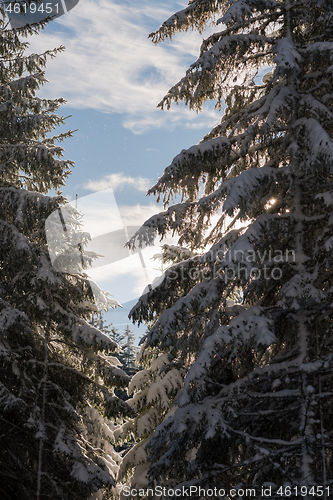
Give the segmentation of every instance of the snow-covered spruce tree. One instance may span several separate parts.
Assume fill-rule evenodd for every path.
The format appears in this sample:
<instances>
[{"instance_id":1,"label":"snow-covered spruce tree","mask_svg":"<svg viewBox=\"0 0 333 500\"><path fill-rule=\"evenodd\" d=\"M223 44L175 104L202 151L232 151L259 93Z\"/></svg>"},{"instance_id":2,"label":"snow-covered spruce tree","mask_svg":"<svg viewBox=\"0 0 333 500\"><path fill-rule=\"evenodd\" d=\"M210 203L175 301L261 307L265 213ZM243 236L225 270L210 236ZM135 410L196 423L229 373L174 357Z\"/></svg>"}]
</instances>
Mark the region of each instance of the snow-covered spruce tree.
<instances>
[{"instance_id":1,"label":"snow-covered spruce tree","mask_svg":"<svg viewBox=\"0 0 333 500\"><path fill-rule=\"evenodd\" d=\"M24 39L45 26L45 22L13 30L7 26L1 1L0 39L0 232L0 491L0 497L4 500L43 498L82 500L99 488L109 489L118 468L119 457L110 444L113 425L107 418L115 419L134 411L113 394L113 387L126 387L129 377L107 359L106 353L116 348L116 343L86 322L95 308L93 294L82 269L73 275L57 272L51 263L46 240L45 221L56 210L61 215L65 199L61 196L51 197L44 194L53 188L57 190L64 184L73 162L61 159L64 151L58 142L70 136L71 132L51 137L50 132L65 119L54 114L63 100L38 99L36 92L45 79L43 68L48 57L53 57L62 48L38 54L26 55L27 43ZM79 223L79 215L73 208L71 217L73 228ZM87 240L87 235L81 234L82 243ZM87 264L90 258L81 256ZM104 297L104 304L111 301Z\"/></svg>"},{"instance_id":2,"label":"snow-covered spruce tree","mask_svg":"<svg viewBox=\"0 0 333 500\"><path fill-rule=\"evenodd\" d=\"M130 399L126 399L128 403L136 412L136 416L117 428L114 432L114 437L117 444L122 445L125 450L117 478L118 482L117 488L113 491L114 497L123 499L128 497L128 492L133 488L146 489L149 485L147 473L150 464L145 449L154 430L164 419L173 414L176 408L174 402L176 396L183 384L184 374L184 368L178 363L172 362L172 357L158 348L145 347L145 340L140 352L137 356L137 367L140 366L141 370L133 376L127 390ZM160 260L161 264L160 270L163 271L164 266L173 263L180 262L187 257L195 255L184 247L178 247L171 245L163 245L161 253L154 256L154 260ZM154 319L147 323L147 332L152 327Z\"/></svg>"},{"instance_id":3,"label":"snow-covered spruce tree","mask_svg":"<svg viewBox=\"0 0 333 500\"><path fill-rule=\"evenodd\" d=\"M151 484L179 487L195 486L225 489L227 499L231 487L256 487L256 498L262 498L260 486L269 482L273 491L282 486L292 486L291 496L297 496L295 487L323 486L326 499L332 494L333 476L332 310L333 276L331 268L333 233L333 5L331 0L192 0L187 7L170 18L150 37L156 43L182 30L201 29L212 20L217 19L218 31L203 41L198 59L158 105L168 109L172 102L183 101L197 111L207 99L215 100L219 109L226 103L222 120L199 144L181 152L148 193L163 197L166 210L148 220L129 242L131 247L152 241L156 235L163 236L170 230L180 234L180 244L202 254L168 268L162 283L141 299L131 312L133 321L154 321L145 341L145 349L167 355L169 365L185 366L186 376L182 390L176 399L177 410L157 427L146 447L151 465L147 473ZM243 296L243 305L232 305L228 300L235 291ZM261 82L254 78L262 67L268 68ZM174 194L181 196L182 202L169 206ZM281 497L288 496L284 489Z\"/></svg>"},{"instance_id":4,"label":"snow-covered spruce tree","mask_svg":"<svg viewBox=\"0 0 333 500\"><path fill-rule=\"evenodd\" d=\"M148 488L147 472L149 467L149 462L147 458L146 446L155 428L166 418L175 411L174 400L183 382L183 371L180 367L170 366L170 359L166 353L159 353L157 349L143 348L141 354L141 370L134 375L127 389L128 394L133 396L126 401L137 413L136 417L127 421L114 430L114 439L118 445L124 445L126 450L120 466L118 476L118 485L114 493L115 498L128 498L128 491L133 488Z\"/></svg>"},{"instance_id":5,"label":"snow-covered spruce tree","mask_svg":"<svg viewBox=\"0 0 333 500\"><path fill-rule=\"evenodd\" d=\"M136 357L138 353L138 347L134 345L135 340L135 336L134 332L130 328L128 324L124 331L124 342L122 346L123 353L122 356L122 360L128 371L129 370L134 370L133 376L136 370L135 367Z\"/></svg>"}]
</instances>

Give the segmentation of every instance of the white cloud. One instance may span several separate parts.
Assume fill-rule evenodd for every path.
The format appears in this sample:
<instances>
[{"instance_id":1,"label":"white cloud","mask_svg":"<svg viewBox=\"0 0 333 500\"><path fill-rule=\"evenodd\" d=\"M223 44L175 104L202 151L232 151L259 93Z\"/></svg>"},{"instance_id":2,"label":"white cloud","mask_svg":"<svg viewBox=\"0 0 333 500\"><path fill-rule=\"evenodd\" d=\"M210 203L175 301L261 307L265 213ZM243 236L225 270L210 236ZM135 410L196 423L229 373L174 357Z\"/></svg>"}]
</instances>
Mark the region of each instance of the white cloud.
<instances>
[{"instance_id":1,"label":"white cloud","mask_svg":"<svg viewBox=\"0 0 333 500\"><path fill-rule=\"evenodd\" d=\"M161 242L157 237L154 246L144 248L138 253L100 267L96 267L87 271L89 277L99 285L103 290L108 291L121 303L124 303L134 299L138 299L146 288L148 284L152 284L155 279L161 276L161 264L159 260L153 260L154 255L161 253L161 247L164 243L177 245L177 237L170 236ZM87 248L89 251L89 244Z\"/></svg>"},{"instance_id":2,"label":"white cloud","mask_svg":"<svg viewBox=\"0 0 333 500\"><path fill-rule=\"evenodd\" d=\"M150 205L145 205L137 204L136 206L126 205L119 205L118 208L121 219L124 226L134 226L136 225L141 226L147 219L161 211L162 206L155 203L150 203Z\"/></svg>"},{"instance_id":3,"label":"white cloud","mask_svg":"<svg viewBox=\"0 0 333 500\"><path fill-rule=\"evenodd\" d=\"M124 303L139 298L146 286L154 281L154 279L161 275L160 265L159 261L153 260L153 256L161 252L161 246L165 243L172 244L176 244L178 238L170 235L161 242L159 238L156 238L154 245L140 250L140 251L126 257L99 267L99 263L97 259L93 268L88 270L89 277L95 281L101 288L110 292L119 302ZM124 227L133 226L139 227L151 216L159 212L161 208L156 204L152 203L149 205L139 205L134 206L126 205L120 205L117 207L120 220ZM87 250L93 250L100 255L106 255L112 241L112 233L108 248L96 247L96 239L87 245ZM100 219L98 214L96 222L98 226ZM109 230L105 224L105 233ZM97 216L97 211L92 213ZM133 235L128 233L128 238ZM88 198L95 196L91 195Z\"/></svg>"},{"instance_id":4,"label":"white cloud","mask_svg":"<svg viewBox=\"0 0 333 500\"><path fill-rule=\"evenodd\" d=\"M77 208L82 215L81 226L81 230L89 233L93 237L123 228L123 224L115 198L112 189L105 189L83 197L70 203Z\"/></svg>"},{"instance_id":5,"label":"white cloud","mask_svg":"<svg viewBox=\"0 0 333 500\"><path fill-rule=\"evenodd\" d=\"M83 185L84 189L92 191L100 191L112 188L113 191L120 190L127 186L135 189L139 191L146 192L150 185L149 179L141 177L133 177L124 175L124 173L120 172L118 173L113 173L106 176L99 180L93 180L89 179L87 183Z\"/></svg>"},{"instance_id":6,"label":"white cloud","mask_svg":"<svg viewBox=\"0 0 333 500\"><path fill-rule=\"evenodd\" d=\"M40 93L47 98L62 96L68 101L68 105L75 108L93 108L100 111L121 113L125 115L123 125L136 133L158 127L192 126L196 128L204 126L213 126L218 118L218 113L210 111L203 116L175 106L168 112L163 113L155 107L171 86L183 76L188 66L197 57L202 36L195 32L177 35L172 43L167 41L156 46L147 38L148 33L156 28L180 7L179 2L172 0L161 3L151 0L123 0L120 4L115 0L81 0L79 4L68 13L55 21L52 27L48 27L37 36L30 39L30 49L35 52L42 52L47 48L65 45L67 50L48 63L46 75L50 82Z\"/></svg>"}]
</instances>

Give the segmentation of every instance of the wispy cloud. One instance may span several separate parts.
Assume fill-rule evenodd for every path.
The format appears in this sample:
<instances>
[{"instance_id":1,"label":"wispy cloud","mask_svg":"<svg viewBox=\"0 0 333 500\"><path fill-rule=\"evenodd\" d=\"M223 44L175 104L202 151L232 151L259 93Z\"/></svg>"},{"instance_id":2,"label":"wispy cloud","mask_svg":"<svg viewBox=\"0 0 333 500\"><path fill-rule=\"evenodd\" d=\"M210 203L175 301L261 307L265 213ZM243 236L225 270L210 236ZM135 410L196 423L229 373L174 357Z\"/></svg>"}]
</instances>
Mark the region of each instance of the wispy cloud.
<instances>
[{"instance_id":1,"label":"wispy cloud","mask_svg":"<svg viewBox=\"0 0 333 500\"><path fill-rule=\"evenodd\" d=\"M194 32L177 35L172 43L166 42L155 46L147 38L148 33L156 28L175 11L181 9L181 4L174 0L162 3L151 0L121 0L81 0L78 6L65 15L56 20L51 27L47 27L38 37L31 37L31 49L35 52L41 52L48 48L52 48L64 44L67 50L48 64L46 75L50 82L41 92L44 96L51 97L63 96L73 108L92 108L100 111L122 113L124 117L123 125L138 134L153 127L173 127L177 126L198 127L214 125L218 118L218 113L210 110L202 116L176 106L170 111L164 113L156 109L156 105L166 93L184 74L188 66L197 57L202 36Z\"/></svg>"},{"instance_id":2,"label":"wispy cloud","mask_svg":"<svg viewBox=\"0 0 333 500\"><path fill-rule=\"evenodd\" d=\"M110 291L120 303L124 303L137 298L141 295L149 283L153 283L154 279L161 276L160 262L153 259L154 255L161 253L161 246L166 243L176 245L178 237L169 235L161 242L159 236L155 240L154 245L146 247L140 250L140 255L136 253L126 258L108 264L101 267L96 267L87 271L89 275L102 289ZM151 216L159 212L160 208L157 204L143 205L139 204L135 206L125 205L119 205L117 208L122 223L124 227L135 226L139 227ZM97 251L93 246L94 240L88 245L87 250ZM99 248L97 253L101 255L105 255L103 248ZM133 236L129 232L128 237Z\"/></svg>"},{"instance_id":3,"label":"wispy cloud","mask_svg":"<svg viewBox=\"0 0 333 500\"><path fill-rule=\"evenodd\" d=\"M91 180L89 179L87 183L83 185L84 189L92 191L102 191L110 188L114 191L121 190L125 187L130 187L142 192L146 192L148 190L150 183L149 179L141 177L133 177L126 175L122 172L117 173L113 173L106 176L99 180Z\"/></svg>"}]
</instances>

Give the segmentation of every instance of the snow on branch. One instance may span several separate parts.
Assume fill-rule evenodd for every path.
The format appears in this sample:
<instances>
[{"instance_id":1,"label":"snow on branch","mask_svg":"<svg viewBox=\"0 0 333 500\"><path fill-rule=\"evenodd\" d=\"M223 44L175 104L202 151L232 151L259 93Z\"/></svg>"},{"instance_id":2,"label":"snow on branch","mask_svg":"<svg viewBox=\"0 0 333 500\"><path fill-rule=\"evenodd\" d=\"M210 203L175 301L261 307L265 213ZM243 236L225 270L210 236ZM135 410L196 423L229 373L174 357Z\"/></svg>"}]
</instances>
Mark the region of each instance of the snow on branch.
<instances>
[{"instance_id":1,"label":"snow on branch","mask_svg":"<svg viewBox=\"0 0 333 500\"><path fill-rule=\"evenodd\" d=\"M159 341L161 345L170 346L176 341L177 333L181 331L191 315L197 314L200 312L204 314L208 304L212 310L214 302L220 303L222 299L220 290L222 283L220 277L206 281L197 283L189 292L185 297L180 297L172 307L163 311L154 325L146 337L146 346L152 346ZM207 302L204 300L208 296Z\"/></svg>"},{"instance_id":2,"label":"snow on branch","mask_svg":"<svg viewBox=\"0 0 333 500\"><path fill-rule=\"evenodd\" d=\"M293 123L292 129L293 127L296 138L289 146L288 149L292 158L295 157L300 163L302 171L313 171L317 172L322 170L324 164L326 170L333 171L333 141L318 120L314 118L309 118L303 117ZM305 142L304 147L308 154L298 159L298 155L301 148L300 144Z\"/></svg>"},{"instance_id":3,"label":"snow on branch","mask_svg":"<svg viewBox=\"0 0 333 500\"><path fill-rule=\"evenodd\" d=\"M258 216L256 220L247 227L243 234L241 234L228 250L225 257L225 264L229 266L233 261L235 264L239 261L250 267L254 264L251 261L251 256L255 255L255 249L254 244L261 241L262 236L265 229L269 232L270 224L278 218L277 214L263 214Z\"/></svg>"},{"instance_id":4,"label":"snow on branch","mask_svg":"<svg viewBox=\"0 0 333 500\"><path fill-rule=\"evenodd\" d=\"M0 381L0 406L2 414L6 414L6 411L11 412L15 411L19 413L26 409L28 405L24 400L19 397L17 397L4 385Z\"/></svg>"},{"instance_id":5,"label":"snow on branch","mask_svg":"<svg viewBox=\"0 0 333 500\"><path fill-rule=\"evenodd\" d=\"M239 265L249 273L254 265L262 266L262 256L256 252L256 244L260 242L263 233L270 233L271 224L278 218L277 214L271 214L263 213L252 223L247 227L230 231L201 256L196 256L171 266L164 272L164 278L161 283L148 293L140 298L129 314L133 321L149 321L154 319L153 311L161 313L153 327L144 339L148 339L148 345L153 345L159 340L167 345L172 345L172 339L176 330L181 330L183 324L187 323L192 314L196 314L201 311L206 315L205 309L209 310L213 304L223 302L223 293L231 284L233 279L229 280L228 273L239 273ZM273 265L274 260L265 261L265 265ZM290 215L284 219L288 223Z\"/></svg>"},{"instance_id":6,"label":"snow on branch","mask_svg":"<svg viewBox=\"0 0 333 500\"><path fill-rule=\"evenodd\" d=\"M118 344L102 332L85 321L76 317L76 316L65 312L59 305L55 305L56 312L65 313L67 317L67 320L63 319L59 325L59 329L68 331L71 337L75 343L82 344L88 346L93 347L97 350L109 349L113 351L117 349Z\"/></svg>"},{"instance_id":7,"label":"snow on branch","mask_svg":"<svg viewBox=\"0 0 333 500\"><path fill-rule=\"evenodd\" d=\"M251 33L249 34L237 34L225 36L217 42L191 65L188 73L194 70L199 69L203 71L206 70L212 70L216 67L221 65L224 66L223 61L224 57L231 55L237 50L240 50L243 56L250 47L252 51L254 47L258 50L260 47L263 51L269 46L275 44L271 37Z\"/></svg>"},{"instance_id":8,"label":"snow on branch","mask_svg":"<svg viewBox=\"0 0 333 500\"><path fill-rule=\"evenodd\" d=\"M0 188L0 213L5 212L7 221L10 221L14 224L24 225L26 229L32 230L31 218L37 219L46 213L54 210L61 204L64 199L62 196L52 197L44 195L40 193L28 191L23 189L18 189L10 187Z\"/></svg>"},{"instance_id":9,"label":"snow on branch","mask_svg":"<svg viewBox=\"0 0 333 500\"><path fill-rule=\"evenodd\" d=\"M146 462L147 458L147 454L145 450L145 446L148 442L148 438L135 444L128 452L123 459L119 469L119 477L123 477L125 475L127 470L135 465L137 470L141 470L140 469L139 465ZM144 473L141 478L141 482L144 482L145 487L146 485L145 481L149 482L146 479Z\"/></svg>"},{"instance_id":10,"label":"snow on branch","mask_svg":"<svg viewBox=\"0 0 333 500\"><path fill-rule=\"evenodd\" d=\"M109 362L104 359L103 362L98 365L98 372L104 381L106 386L112 386L118 389L125 389L130 381L130 377L120 368Z\"/></svg>"},{"instance_id":11,"label":"snow on branch","mask_svg":"<svg viewBox=\"0 0 333 500\"><path fill-rule=\"evenodd\" d=\"M157 403L166 409L170 406L170 400L168 396L169 393L179 389L182 385L183 379L181 375L178 370L174 368L167 372L161 379L156 381L151 384L148 390L147 395L147 404Z\"/></svg>"},{"instance_id":12,"label":"snow on branch","mask_svg":"<svg viewBox=\"0 0 333 500\"><path fill-rule=\"evenodd\" d=\"M154 244L154 240L157 235L164 236L169 231L175 232L182 224L184 219L193 207L193 204L186 202L173 205L165 211L150 217L134 235L130 239L126 244L131 250L135 249L137 243L140 248Z\"/></svg>"},{"instance_id":13,"label":"snow on branch","mask_svg":"<svg viewBox=\"0 0 333 500\"><path fill-rule=\"evenodd\" d=\"M321 102L312 95L311 94L307 94L301 97L300 105L304 105L310 112L315 118L322 120L332 120L333 114L326 105Z\"/></svg>"},{"instance_id":14,"label":"snow on branch","mask_svg":"<svg viewBox=\"0 0 333 500\"><path fill-rule=\"evenodd\" d=\"M252 158L260 149L262 144L253 142L259 132L262 137L263 142L267 147L267 135L276 133L284 129L283 118L290 110L291 104L295 98L295 94L290 88L278 85L266 95L255 101L244 110L227 120L230 128L235 121L235 127L240 129L245 126L247 127L241 134L228 137L219 136L211 139L207 135L207 139L192 147L179 153L165 170L163 175L155 185L147 193L157 195L159 200L161 193L164 193L164 204L168 203L171 192L182 192L183 196L191 196L199 187L200 180L205 183L205 174L208 175L205 188L207 193L214 185L214 179L221 178L221 175L226 174L228 169L247 154ZM271 139L272 145L282 141L284 136L278 136ZM221 134L225 131L219 125L213 135Z\"/></svg>"},{"instance_id":15,"label":"snow on branch","mask_svg":"<svg viewBox=\"0 0 333 500\"><path fill-rule=\"evenodd\" d=\"M190 28L194 29L195 28L201 32L205 26L206 22L211 18L213 13L217 12L222 8L216 0L192 0L186 8L179 11L173 15L166 21L163 23L157 31L150 34L149 37L154 43L158 43L166 38L172 39L172 36L177 32L186 31Z\"/></svg>"},{"instance_id":16,"label":"snow on branch","mask_svg":"<svg viewBox=\"0 0 333 500\"><path fill-rule=\"evenodd\" d=\"M242 120L246 121L254 117L256 117L254 124L260 126L262 133L269 133L270 131L279 129L278 125L281 123L281 119L286 113L290 112L292 102L295 100L296 96L295 92L291 88L277 84L268 94L248 107L245 111ZM260 123L263 121L264 119L264 123Z\"/></svg>"},{"instance_id":17,"label":"snow on branch","mask_svg":"<svg viewBox=\"0 0 333 500\"><path fill-rule=\"evenodd\" d=\"M23 171L30 168L32 165L34 170L38 163L38 165L46 161L52 164L53 163L55 167L68 164L70 165L74 164L70 160L66 161L57 159L54 157L62 156L63 151L62 147L50 144L50 138L44 142L32 141L28 143L6 144L0 144L0 161L3 163L11 159L15 159L20 162L20 166ZM40 127L47 127L50 131L55 126L60 124L59 120L54 117L57 115L35 115L34 119L30 118L30 114L28 117L20 117L21 122L27 122L25 126L31 126L33 121L35 121L35 126Z\"/></svg>"},{"instance_id":18,"label":"snow on branch","mask_svg":"<svg viewBox=\"0 0 333 500\"><path fill-rule=\"evenodd\" d=\"M220 405L216 398L212 398L206 401L202 404L195 404L191 403L184 407L178 408L171 418L164 420L156 429L149 443L149 449L152 450L159 445L160 441L168 442L171 436L181 436L187 435L191 441L194 436L190 436L192 429L197 428L201 425L206 427L205 438L208 439L217 433L229 435L228 428L223 416ZM171 456L175 450L170 448L166 452L156 464L157 467L164 462L166 458ZM182 438L181 442L185 442Z\"/></svg>"},{"instance_id":19,"label":"snow on branch","mask_svg":"<svg viewBox=\"0 0 333 500\"><path fill-rule=\"evenodd\" d=\"M0 231L2 236L1 238L2 240L0 245L3 249L5 247L11 252L18 252L21 254L21 258L31 258L33 254L31 245L27 237L20 233L18 229L12 224L5 222L7 221L0 220ZM27 265L27 261L25 264Z\"/></svg>"},{"instance_id":20,"label":"snow on branch","mask_svg":"<svg viewBox=\"0 0 333 500\"><path fill-rule=\"evenodd\" d=\"M64 283L59 277L54 274L54 269L53 269L49 260L44 253L41 253L39 259L39 263L37 271L34 276L31 280L31 285L36 285L42 281L47 283L49 287L51 285L60 286Z\"/></svg>"},{"instance_id":21,"label":"snow on branch","mask_svg":"<svg viewBox=\"0 0 333 500\"><path fill-rule=\"evenodd\" d=\"M201 55L190 67L185 76L177 84L172 87L158 105L162 109L170 109L172 102L184 101L192 109L201 110L203 104L208 98L217 100L217 107L222 107L221 101L231 87L235 87L235 80L243 81L247 86L252 82L255 73L263 61L267 62L272 53L271 48L276 41L269 36L253 34L237 34L224 37ZM233 57L238 52L238 58Z\"/></svg>"},{"instance_id":22,"label":"snow on branch","mask_svg":"<svg viewBox=\"0 0 333 500\"><path fill-rule=\"evenodd\" d=\"M253 4L252 6L245 0L230 0L228 3L230 6L226 12L223 17L219 18L216 23L217 25L221 24L228 25L243 21L250 18L253 12Z\"/></svg>"},{"instance_id":23,"label":"snow on branch","mask_svg":"<svg viewBox=\"0 0 333 500\"><path fill-rule=\"evenodd\" d=\"M196 188L200 176L214 168L216 169L215 165L211 168L212 162L217 161L222 171L223 167L223 158L225 158L225 166L229 165L230 161L227 161L230 151L231 144L237 141L224 137L218 137L211 140L203 141L198 144L180 152L172 161L156 184L148 191L147 195L156 194L170 190L182 190L184 194L189 191L188 184L193 182Z\"/></svg>"},{"instance_id":24,"label":"snow on branch","mask_svg":"<svg viewBox=\"0 0 333 500\"><path fill-rule=\"evenodd\" d=\"M178 406L183 406L188 404L195 399L199 401L204 393L208 375L215 358L223 348L231 347L233 355L228 354L228 362L231 363L237 355L237 348L241 345L250 343L256 349L260 346L269 346L277 340L272 330L273 322L263 315L265 309L256 306L242 312L236 317L231 320L228 326L221 326L211 335L205 341L197 359L191 366L185 378L183 390L177 401ZM195 393L193 396L193 389Z\"/></svg>"},{"instance_id":25,"label":"snow on branch","mask_svg":"<svg viewBox=\"0 0 333 500\"><path fill-rule=\"evenodd\" d=\"M331 165L330 171L333 172L333 141L328 134L317 120L313 118L308 118L310 119L305 120L305 127L307 139L309 143L309 154L304 162L306 167L310 168L314 166L320 166L321 162L324 160L325 163Z\"/></svg>"},{"instance_id":26,"label":"snow on branch","mask_svg":"<svg viewBox=\"0 0 333 500\"><path fill-rule=\"evenodd\" d=\"M276 65L273 74L273 78L277 79L280 75L283 79L287 75L291 73L296 73L300 71L299 63L300 63L302 58L300 54L296 48L293 42L290 38L284 38L278 41L273 50L276 54L274 61Z\"/></svg>"},{"instance_id":27,"label":"snow on branch","mask_svg":"<svg viewBox=\"0 0 333 500\"><path fill-rule=\"evenodd\" d=\"M328 294L314 286L313 283L316 277L316 272L312 275L305 272L303 276L296 274L282 287L280 293L281 299L278 304L284 308L297 311L301 309L303 305L306 301L311 301L312 304L328 302ZM298 255L298 260L300 260L300 255ZM303 259L307 260L306 255Z\"/></svg>"},{"instance_id":28,"label":"snow on branch","mask_svg":"<svg viewBox=\"0 0 333 500\"><path fill-rule=\"evenodd\" d=\"M300 48L299 51L300 53L311 54L312 57L316 56L325 57L329 57L330 61L333 57L333 41L326 41L324 42L317 42L311 43L305 48Z\"/></svg>"},{"instance_id":29,"label":"snow on branch","mask_svg":"<svg viewBox=\"0 0 333 500\"><path fill-rule=\"evenodd\" d=\"M104 470L92 460L85 456L83 461L75 460L72 466L71 474L76 480L87 484L93 481L101 485L106 485L113 486L115 483L110 470ZM104 467L107 463L100 457L100 461L104 463Z\"/></svg>"},{"instance_id":30,"label":"snow on branch","mask_svg":"<svg viewBox=\"0 0 333 500\"><path fill-rule=\"evenodd\" d=\"M8 331L17 329L23 333L31 332L29 319L26 314L12 306L7 302L0 298L0 331L2 335L5 335Z\"/></svg>"},{"instance_id":31,"label":"snow on branch","mask_svg":"<svg viewBox=\"0 0 333 500\"><path fill-rule=\"evenodd\" d=\"M278 172L277 169L270 167L263 167L259 168L251 168L242 172L237 176L222 183L220 187L210 195L201 198L198 202L199 210L201 209L212 212L220 208L222 205L222 211L232 216L235 211L244 200L248 202L248 208L251 208L251 202L253 194L259 186L261 186L266 179L275 180Z\"/></svg>"},{"instance_id":32,"label":"snow on branch","mask_svg":"<svg viewBox=\"0 0 333 500\"><path fill-rule=\"evenodd\" d=\"M257 18L254 14L258 12L264 12L271 11L276 12L279 8L279 4L274 0L263 0L259 3L252 0L230 0L226 3L229 7L222 18L218 19L216 23L217 25L222 24L229 26L236 23L242 23L242 25L253 16L253 22L256 22Z\"/></svg>"}]
</instances>

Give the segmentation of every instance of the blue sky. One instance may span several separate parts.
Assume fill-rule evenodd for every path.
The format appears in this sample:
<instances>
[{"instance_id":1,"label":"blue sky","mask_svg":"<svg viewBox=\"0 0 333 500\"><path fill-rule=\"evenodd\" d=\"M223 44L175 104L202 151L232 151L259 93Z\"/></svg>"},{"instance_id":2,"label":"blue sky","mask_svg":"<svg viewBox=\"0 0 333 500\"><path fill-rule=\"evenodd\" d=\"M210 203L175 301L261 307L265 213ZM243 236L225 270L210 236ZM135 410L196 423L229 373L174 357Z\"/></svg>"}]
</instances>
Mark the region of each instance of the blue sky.
<instances>
[{"instance_id":1,"label":"blue sky","mask_svg":"<svg viewBox=\"0 0 333 500\"><path fill-rule=\"evenodd\" d=\"M202 36L194 32L185 33L156 46L146 37L171 15L187 5L186 0L167 0L163 2L156 0L80 0L79 4L69 12L54 21L39 34L29 39L31 52L42 52L46 49L64 45L67 50L48 62L46 76L49 81L39 92L38 96L50 98L64 97L68 103L58 111L64 116L72 115L66 122L66 129L79 130L64 143L65 157L75 161L75 167L62 192L71 202L78 195L78 208L84 213L86 205L85 199L102 199L97 193L112 188L123 225L140 225L151 215L161 210L152 197L146 198L146 189L153 185L175 155L199 141L221 118L210 103L198 114L180 105L174 105L169 112L155 108L171 86L183 76L187 68L197 57ZM121 330L131 322L126 318L129 310L144 287L147 276L139 272L140 262L137 255L131 262L123 261L116 268L100 267L92 272L92 277L103 289L107 290L125 307L121 310L112 310L107 313L106 318ZM159 250L157 245L145 258L153 279L160 271L153 271L160 266L149 258ZM105 233L111 230L106 227Z\"/></svg>"}]
</instances>

